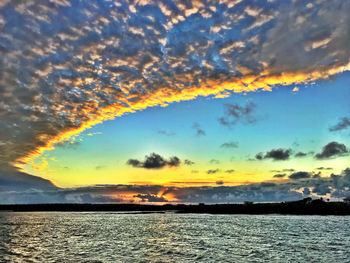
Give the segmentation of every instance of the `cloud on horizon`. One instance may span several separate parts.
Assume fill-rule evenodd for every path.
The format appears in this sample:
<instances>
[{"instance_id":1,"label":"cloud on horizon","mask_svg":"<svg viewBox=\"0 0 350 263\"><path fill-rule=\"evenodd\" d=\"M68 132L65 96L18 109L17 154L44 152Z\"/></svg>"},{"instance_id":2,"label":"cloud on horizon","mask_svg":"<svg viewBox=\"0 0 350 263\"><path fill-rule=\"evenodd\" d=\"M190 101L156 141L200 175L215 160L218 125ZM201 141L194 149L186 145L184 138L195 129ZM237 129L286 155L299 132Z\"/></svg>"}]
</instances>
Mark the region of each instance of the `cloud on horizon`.
<instances>
[{"instance_id":1,"label":"cloud on horizon","mask_svg":"<svg viewBox=\"0 0 350 263\"><path fill-rule=\"evenodd\" d=\"M54 188L48 189L27 189L26 191L12 190L8 190L0 191L0 204L23 203L90 203L119 202L163 202L198 203L202 202L209 203L219 203L251 201L256 202L269 202L298 200L307 197L322 197L339 198L343 198L350 195L350 167L337 174L333 174L329 177L325 177L315 176L307 172L295 172L290 181L280 183L266 182L235 186L224 186L225 181L219 180L214 181L215 186L181 187L167 187L159 185L101 185L85 187L65 189Z\"/></svg>"}]
</instances>

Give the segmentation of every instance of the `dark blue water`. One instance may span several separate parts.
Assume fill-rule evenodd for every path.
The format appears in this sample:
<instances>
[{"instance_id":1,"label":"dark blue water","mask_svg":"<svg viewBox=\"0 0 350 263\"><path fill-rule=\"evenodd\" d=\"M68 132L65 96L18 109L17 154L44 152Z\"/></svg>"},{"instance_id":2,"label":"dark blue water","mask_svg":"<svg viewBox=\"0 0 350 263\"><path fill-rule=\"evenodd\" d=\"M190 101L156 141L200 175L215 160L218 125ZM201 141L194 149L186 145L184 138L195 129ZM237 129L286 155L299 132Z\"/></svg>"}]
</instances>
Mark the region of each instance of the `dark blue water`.
<instances>
[{"instance_id":1,"label":"dark blue water","mask_svg":"<svg viewBox=\"0 0 350 263\"><path fill-rule=\"evenodd\" d=\"M108 213L0 213L0 262L350 262L350 217L320 216L239 215L173 214L130 214Z\"/></svg>"}]
</instances>

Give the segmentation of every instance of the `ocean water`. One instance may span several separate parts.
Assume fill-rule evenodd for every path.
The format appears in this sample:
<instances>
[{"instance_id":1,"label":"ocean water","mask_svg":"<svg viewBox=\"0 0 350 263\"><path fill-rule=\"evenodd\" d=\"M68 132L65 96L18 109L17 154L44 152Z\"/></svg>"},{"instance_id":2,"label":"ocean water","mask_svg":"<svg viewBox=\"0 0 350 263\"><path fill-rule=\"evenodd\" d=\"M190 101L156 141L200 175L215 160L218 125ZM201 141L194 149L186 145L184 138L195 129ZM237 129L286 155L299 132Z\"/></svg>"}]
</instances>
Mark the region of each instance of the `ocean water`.
<instances>
[{"instance_id":1,"label":"ocean water","mask_svg":"<svg viewBox=\"0 0 350 263\"><path fill-rule=\"evenodd\" d=\"M350 217L336 216L293 216L271 215L224 215L155 213L151 214L91 213L0 213L0 262L156 262L350 262Z\"/></svg>"}]
</instances>

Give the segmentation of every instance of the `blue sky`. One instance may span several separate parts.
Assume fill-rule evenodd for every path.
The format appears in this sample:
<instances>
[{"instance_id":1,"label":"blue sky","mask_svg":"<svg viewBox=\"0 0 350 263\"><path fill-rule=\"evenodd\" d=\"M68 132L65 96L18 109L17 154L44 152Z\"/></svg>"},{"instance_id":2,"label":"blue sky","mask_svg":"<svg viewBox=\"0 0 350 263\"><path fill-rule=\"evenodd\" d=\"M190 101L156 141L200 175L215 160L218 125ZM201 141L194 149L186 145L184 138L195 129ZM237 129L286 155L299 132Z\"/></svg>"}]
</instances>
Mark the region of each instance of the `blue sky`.
<instances>
[{"instance_id":1,"label":"blue sky","mask_svg":"<svg viewBox=\"0 0 350 263\"><path fill-rule=\"evenodd\" d=\"M280 148L291 149L295 152L319 152L323 146L332 141L349 144L349 131L330 132L328 128L337 123L342 116L346 116L350 109L347 98L350 73L345 73L331 80L321 81L305 85L298 85L299 91L292 91L296 86L284 87L277 87L270 91L241 94L232 94L229 98L217 99L210 97L200 97L194 100L174 103L166 107L153 107L114 119L95 126L76 137L75 141L79 141L79 145L59 147L49 152L47 159L54 158L46 169L49 175L51 170L59 169L61 176L55 179L56 171L50 179L59 182L66 172L77 172L84 167L84 171L89 168L89 174L96 174L96 183L92 178L87 184L99 183L101 178L105 178L105 183L116 183L120 179L125 179L135 168L127 166L126 161L131 158L142 158L146 155L154 152L167 157L178 156L182 159L189 159L196 163L190 170L197 170L203 179L208 179L207 170L219 168L222 172L228 169L235 169L238 173L230 175L230 180L235 183L250 180L247 174L255 172L252 181L261 181L273 176L272 170L279 168L287 168L312 170L321 166L331 167L337 172L342 170L349 158L344 158L340 162L315 160L312 155L301 159L292 158L287 161L250 161L258 153ZM230 127L220 124L219 118L225 115L224 104L245 105L250 102L256 104L253 114L256 119L255 123L246 123L243 119ZM230 141L238 144L237 148L224 148L219 146ZM195 122L206 134L198 136L193 126ZM185 178L191 181L193 175L188 168ZM148 181L149 174L147 170L142 181ZM209 163L213 159L217 160L221 163ZM70 180L63 180L64 184L70 184ZM158 172L164 176L168 171ZM111 178L110 172L117 174ZM251 166L258 167L252 171ZM73 181L75 186L80 184Z\"/></svg>"},{"instance_id":2,"label":"blue sky","mask_svg":"<svg viewBox=\"0 0 350 263\"><path fill-rule=\"evenodd\" d=\"M20 1L0 2L0 173L0 189L9 202L15 202L20 193L51 187L55 189L77 189L76 200L80 200L82 188L105 185L109 196L111 187L123 184L124 197L117 191L106 200L139 201L137 194L166 195L169 200L193 200L192 192L208 196L202 199L216 201L216 194L223 193L222 201L233 199L242 191L237 200L258 198L278 200L317 195L337 198L350 194L348 179L350 110L349 99L350 61L349 18L350 2L340 0L301 1L269 0L225 1L128 0L74 1ZM167 186L182 190L182 194L166 191ZM228 192L220 192L219 187L228 187ZM201 187L211 187L209 192L203 192ZM91 199L95 198L94 193L88 192ZM261 188L253 191L256 184Z\"/></svg>"}]
</instances>

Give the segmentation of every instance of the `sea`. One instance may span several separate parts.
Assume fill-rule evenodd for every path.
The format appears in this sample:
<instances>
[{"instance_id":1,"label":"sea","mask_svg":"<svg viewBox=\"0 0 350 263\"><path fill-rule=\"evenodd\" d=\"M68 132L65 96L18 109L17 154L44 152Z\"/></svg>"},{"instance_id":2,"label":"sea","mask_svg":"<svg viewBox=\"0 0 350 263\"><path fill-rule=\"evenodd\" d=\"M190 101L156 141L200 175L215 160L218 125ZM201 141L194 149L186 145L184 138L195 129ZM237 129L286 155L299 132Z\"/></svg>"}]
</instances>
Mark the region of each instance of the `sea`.
<instances>
[{"instance_id":1,"label":"sea","mask_svg":"<svg viewBox=\"0 0 350 263\"><path fill-rule=\"evenodd\" d=\"M133 262L294 262L350 262L350 216L297 216L275 215L221 215L199 214L154 213L143 214L139 213L114 213L100 212L92 213L70 212L28 212L23 213L7 212L0 212L0 262Z\"/></svg>"}]
</instances>

